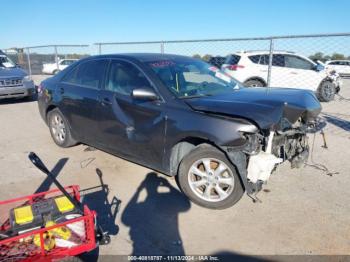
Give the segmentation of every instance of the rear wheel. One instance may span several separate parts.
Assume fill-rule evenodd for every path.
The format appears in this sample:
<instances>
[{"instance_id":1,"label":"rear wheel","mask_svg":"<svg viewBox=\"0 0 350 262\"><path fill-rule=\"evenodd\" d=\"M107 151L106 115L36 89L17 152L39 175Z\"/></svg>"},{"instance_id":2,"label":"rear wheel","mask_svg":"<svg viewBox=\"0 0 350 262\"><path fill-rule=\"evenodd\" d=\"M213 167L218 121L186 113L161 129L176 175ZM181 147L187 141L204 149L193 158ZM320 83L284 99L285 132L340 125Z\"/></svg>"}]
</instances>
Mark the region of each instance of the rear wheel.
<instances>
[{"instance_id":1,"label":"rear wheel","mask_svg":"<svg viewBox=\"0 0 350 262\"><path fill-rule=\"evenodd\" d=\"M318 99L322 102L329 102L333 100L336 92L336 88L333 82L326 80L321 83L317 91L317 95Z\"/></svg>"},{"instance_id":2,"label":"rear wheel","mask_svg":"<svg viewBox=\"0 0 350 262\"><path fill-rule=\"evenodd\" d=\"M61 112L56 108L57 109L54 109L48 113L48 124L52 138L57 145L64 148L72 146L76 144L76 141L72 138L68 123Z\"/></svg>"},{"instance_id":3,"label":"rear wheel","mask_svg":"<svg viewBox=\"0 0 350 262\"><path fill-rule=\"evenodd\" d=\"M61 71L57 69L53 71L54 76L55 75Z\"/></svg>"},{"instance_id":4,"label":"rear wheel","mask_svg":"<svg viewBox=\"0 0 350 262\"><path fill-rule=\"evenodd\" d=\"M191 152L181 161L178 177L178 181L182 191L195 203L206 208L217 209L222 209L227 208L235 204L242 196L244 191L240 179L237 174L235 168L227 158L225 154L213 147L207 147L199 146Z\"/></svg>"},{"instance_id":5,"label":"rear wheel","mask_svg":"<svg viewBox=\"0 0 350 262\"><path fill-rule=\"evenodd\" d=\"M246 80L248 81L244 82L244 86L247 87L263 87L266 85L263 82L258 80L253 79L251 80Z\"/></svg>"}]
</instances>

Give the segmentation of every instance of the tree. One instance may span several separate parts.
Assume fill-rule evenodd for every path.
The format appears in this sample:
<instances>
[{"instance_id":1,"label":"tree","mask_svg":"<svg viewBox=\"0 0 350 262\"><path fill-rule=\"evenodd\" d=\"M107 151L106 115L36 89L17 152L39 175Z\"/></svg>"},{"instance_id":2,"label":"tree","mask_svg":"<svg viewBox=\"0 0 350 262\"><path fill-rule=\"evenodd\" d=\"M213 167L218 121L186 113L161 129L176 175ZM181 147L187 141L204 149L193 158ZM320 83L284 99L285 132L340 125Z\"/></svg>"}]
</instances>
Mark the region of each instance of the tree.
<instances>
[{"instance_id":1,"label":"tree","mask_svg":"<svg viewBox=\"0 0 350 262\"><path fill-rule=\"evenodd\" d=\"M337 53L333 53L333 55L331 57L332 60L344 60L345 58L346 57L342 54Z\"/></svg>"},{"instance_id":2,"label":"tree","mask_svg":"<svg viewBox=\"0 0 350 262\"><path fill-rule=\"evenodd\" d=\"M198 54L194 54L192 57L194 58L201 59L201 56Z\"/></svg>"},{"instance_id":3,"label":"tree","mask_svg":"<svg viewBox=\"0 0 350 262\"><path fill-rule=\"evenodd\" d=\"M203 60L207 62L211 59L209 58L212 58L212 56L208 54L207 54L203 56L202 59Z\"/></svg>"},{"instance_id":4,"label":"tree","mask_svg":"<svg viewBox=\"0 0 350 262\"><path fill-rule=\"evenodd\" d=\"M324 61L325 61L324 58L324 54L321 52L317 52L313 55L309 56L310 59L316 62L317 60Z\"/></svg>"}]
</instances>

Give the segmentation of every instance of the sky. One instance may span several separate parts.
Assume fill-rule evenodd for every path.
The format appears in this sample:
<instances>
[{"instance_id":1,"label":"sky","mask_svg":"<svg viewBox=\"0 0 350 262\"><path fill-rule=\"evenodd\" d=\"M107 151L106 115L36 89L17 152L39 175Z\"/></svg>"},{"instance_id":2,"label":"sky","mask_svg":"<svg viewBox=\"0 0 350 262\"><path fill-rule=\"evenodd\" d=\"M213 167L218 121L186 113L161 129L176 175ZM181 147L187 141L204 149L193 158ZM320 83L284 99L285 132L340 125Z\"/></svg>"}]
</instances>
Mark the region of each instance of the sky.
<instances>
[{"instance_id":1,"label":"sky","mask_svg":"<svg viewBox=\"0 0 350 262\"><path fill-rule=\"evenodd\" d=\"M350 20L349 16L350 0L243 0L174 0L170 1L164 0L104 0L70 0L50 1L28 0L24 1L16 0L0 0L1 15L0 26L1 30L0 43L0 48L19 47L52 44L92 44L98 42L139 41L191 39L228 38L280 35L346 32L350 31Z\"/></svg>"}]
</instances>

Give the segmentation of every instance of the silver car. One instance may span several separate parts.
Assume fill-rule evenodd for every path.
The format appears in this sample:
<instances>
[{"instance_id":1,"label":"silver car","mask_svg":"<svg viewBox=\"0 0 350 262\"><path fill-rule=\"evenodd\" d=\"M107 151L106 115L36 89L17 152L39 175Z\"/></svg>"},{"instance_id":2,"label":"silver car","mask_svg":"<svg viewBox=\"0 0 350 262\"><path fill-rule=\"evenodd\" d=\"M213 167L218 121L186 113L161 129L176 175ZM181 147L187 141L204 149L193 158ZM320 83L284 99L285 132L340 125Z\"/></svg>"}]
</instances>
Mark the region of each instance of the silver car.
<instances>
[{"instance_id":1,"label":"silver car","mask_svg":"<svg viewBox=\"0 0 350 262\"><path fill-rule=\"evenodd\" d=\"M11 98L31 98L35 93L35 88L34 83L28 75L24 70L20 68L5 55L0 53L0 99Z\"/></svg>"}]
</instances>

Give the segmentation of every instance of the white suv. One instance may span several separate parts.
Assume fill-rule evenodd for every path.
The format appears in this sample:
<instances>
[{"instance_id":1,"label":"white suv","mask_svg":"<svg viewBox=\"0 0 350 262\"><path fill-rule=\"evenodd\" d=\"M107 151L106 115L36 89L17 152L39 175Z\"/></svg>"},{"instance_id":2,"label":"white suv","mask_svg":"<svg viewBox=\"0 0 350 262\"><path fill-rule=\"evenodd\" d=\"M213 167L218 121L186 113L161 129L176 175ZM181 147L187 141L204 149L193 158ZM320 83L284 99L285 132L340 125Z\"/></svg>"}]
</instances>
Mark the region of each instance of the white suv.
<instances>
[{"instance_id":1,"label":"white suv","mask_svg":"<svg viewBox=\"0 0 350 262\"><path fill-rule=\"evenodd\" d=\"M273 55L270 86L275 87L296 88L312 90L316 93L320 101L330 101L334 99L335 93L339 92L341 83L337 75L333 75L326 71L322 65L315 63L307 57L290 52L283 51L274 51ZM234 54L228 55L225 62L222 66L223 71L235 78L246 86L250 87L267 86L268 69L269 61L269 51L247 51Z\"/></svg>"},{"instance_id":2,"label":"white suv","mask_svg":"<svg viewBox=\"0 0 350 262\"><path fill-rule=\"evenodd\" d=\"M345 77L350 77L350 61L348 60L333 60L325 62L325 65L328 70L334 70L340 74L340 76Z\"/></svg>"},{"instance_id":3,"label":"white suv","mask_svg":"<svg viewBox=\"0 0 350 262\"><path fill-rule=\"evenodd\" d=\"M63 60L59 60L58 65L58 69L56 63L49 63L43 64L43 67L42 72L45 74L56 74L75 62L79 60L77 59L61 59Z\"/></svg>"}]
</instances>

